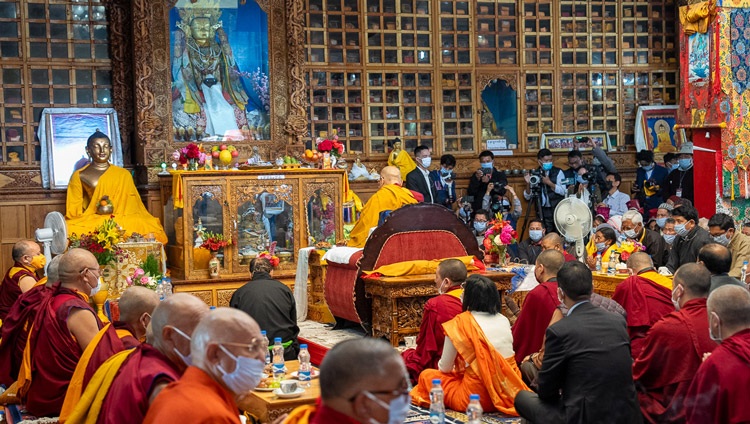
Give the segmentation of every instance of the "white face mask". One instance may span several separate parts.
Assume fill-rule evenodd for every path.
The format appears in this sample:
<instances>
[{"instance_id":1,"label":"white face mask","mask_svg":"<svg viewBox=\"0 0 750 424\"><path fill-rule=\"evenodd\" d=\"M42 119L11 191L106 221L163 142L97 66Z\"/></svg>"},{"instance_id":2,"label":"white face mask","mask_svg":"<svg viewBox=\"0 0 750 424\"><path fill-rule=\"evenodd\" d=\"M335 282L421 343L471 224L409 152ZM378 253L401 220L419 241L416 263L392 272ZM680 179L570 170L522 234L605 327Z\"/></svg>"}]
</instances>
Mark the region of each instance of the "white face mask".
<instances>
[{"instance_id":1,"label":"white face mask","mask_svg":"<svg viewBox=\"0 0 750 424\"><path fill-rule=\"evenodd\" d=\"M411 402L411 396L408 394L401 395L391 400L389 404L387 404L366 390L364 394L383 408L389 411L388 424L402 424L406 419L409 411ZM370 424L380 424L379 422L372 418L370 418Z\"/></svg>"},{"instance_id":2,"label":"white face mask","mask_svg":"<svg viewBox=\"0 0 750 424\"><path fill-rule=\"evenodd\" d=\"M421 159L421 163L424 168L429 168L429 167L431 164L431 157L425 157Z\"/></svg>"},{"instance_id":3,"label":"white face mask","mask_svg":"<svg viewBox=\"0 0 750 424\"><path fill-rule=\"evenodd\" d=\"M92 297L97 294L100 290L102 285L101 280L102 282L102 277L100 276L97 280L97 285L91 289L89 296Z\"/></svg>"},{"instance_id":4,"label":"white face mask","mask_svg":"<svg viewBox=\"0 0 750 424\"><path fill-rule=\"evenodd\" d=\"M564 294L560 288L558 287L557 295L559 303L562 304L564 304Z\"/></svg>"},{"instance_id":5,"label":"white face mask","mask_svg":"<svg viewBox=\"0 0 750 424\"><path fill-rule=\"evenodd\" d=\"M531 230L530 229L529 234L530 239L534 242L538 242L543 236L543 230Z\"/></svg>"},{"instance_id":6,"label":"white face mask","mask_svg":"<svg viewBox=\"0 0 750 424\"><path fill-rule=\"evenodd\" d=\"M242 395L256 388L262 378L263 370L265 365L263 361L253 358L242 356L235 356L223 346L219 344L219 348L235 361L235 369L228 374L219 363L217 367L221 372L223 381L227 387L231 391L236 395Z\"/></svg>"},{"instance_id":7,"label":"white face mask","mask_svg":"<svg viewBox=\"0 0 750 424\"><path fill-rule=\"evenodd\" d=\"M678 287L680 287L680 285L679 285L673 289L671 297L671 300L674 306L676 311L678 311L680 310L679 299L675 299L675 293Z\"/></svg>"},{"instance_id":8,"label":"white face mask","mask_svg":"<svg viewBox=\"0 0 750 424\"><path fill-rule=\"evenodd\" d=\"M188 355L184 355L175 347L173 347L173 352L182 360L186 367L192 366L192 361L190 352ZM179 335L186 339L189 343L191 341L191 337L179 329L172 326L173 330Z\"/></svg>"},{"instance_id":9,"label":"white face mask","mask_svg":"<svg viewBox=\"0 0 750 424\"><path fill-rule=\"evenodd\" d=\"M709 338L717 343L721 343L722 342L721 333L721 326L720 319L717 325L718 335L714 335L712 323L715 316L717 315L713 311L709 317ZM718 317L715 318L718 320Z\"/></svg>"}]
</instances>

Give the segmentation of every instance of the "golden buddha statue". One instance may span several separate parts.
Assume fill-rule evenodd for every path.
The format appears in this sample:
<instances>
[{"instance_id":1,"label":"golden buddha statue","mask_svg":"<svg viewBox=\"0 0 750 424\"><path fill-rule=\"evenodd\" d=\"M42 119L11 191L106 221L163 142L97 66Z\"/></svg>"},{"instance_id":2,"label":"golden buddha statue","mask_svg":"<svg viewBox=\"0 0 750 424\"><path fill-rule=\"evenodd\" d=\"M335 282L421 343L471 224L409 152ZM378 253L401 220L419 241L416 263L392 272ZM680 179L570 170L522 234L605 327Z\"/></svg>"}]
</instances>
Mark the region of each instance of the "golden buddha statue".
<instances>
[{"instance_id":1,"label":"golden buddha statue","mask_svg":"<svg viewBox=\"0 0 750 424\"><path fill-rule=\"evenodd\" d=\"M137 191L130 172L122 168L109 163L112 147L110 139L98 130L88 138L86 151L91 160L89 164L73 173L68 186L66 204L66 219L68 234L81 234L93 231L112 214L117 223L125 230L126 237L135 232L144 235L153 234L158 241L166 244L167 237L158 219L152 216L145 207Z\"/></svg>"},{"instance_id":2,"label":"golden buddha statue","mask_svg":"<svg viewBox=\"0 0 750 424\"><path fill-rule=\"evenodd\" d=\"M388 141L388 145L391 150L388 157L388 165L398 167L402 176L402 180L406 180L406 175L416 168L416 164L410 155L402 149L402 141L398 138Z\"/></svg>"}]
</instances>

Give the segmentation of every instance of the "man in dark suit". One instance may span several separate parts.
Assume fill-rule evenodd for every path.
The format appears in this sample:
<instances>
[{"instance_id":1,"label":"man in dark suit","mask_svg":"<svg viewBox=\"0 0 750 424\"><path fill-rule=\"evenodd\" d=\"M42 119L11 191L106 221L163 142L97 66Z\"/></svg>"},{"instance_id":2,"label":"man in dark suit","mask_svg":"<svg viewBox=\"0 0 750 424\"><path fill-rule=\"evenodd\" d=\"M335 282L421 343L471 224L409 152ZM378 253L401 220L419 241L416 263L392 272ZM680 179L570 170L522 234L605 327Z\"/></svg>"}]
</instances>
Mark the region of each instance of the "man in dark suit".
<instances>
[{"instance_id":1,"label":"man in dark suit","mask_svg":"<svg viewBox=\"0 0 750 424\"><path fill-rule=\"evenodd\" d=\"M631 189L634 198L637 199L644 209L644 219L648 220L649 216L649 211L658 207L663 202L662 191L664 184L669 173L667 169L655 163L653 151L645 150L641 150L636 155L636 159L639 166L637 169L635 182Z\"/></svg>"},{"instance_id":2,"label":"man in dark suit","mask_svg":"<svg viewBox=\"0 0 750 424\"><path fill-rule=\"evenodd\" d=\"M437 192L434 183L430 180L429 167L431 165L430 148L421 144L414 149L415 160L417 167L406 175L406 188L410 190L418 192L424 196L424 203L438 203L439 201Z\"/></svg>"},{"instance_id":3,"label":"man in dark suit","mask_svg":"<svg viewBox=\"0 0 750 424\"><path fill-rule=\"evenodd\" d=\"M508 184L507 176L504 171L497 170L494 166L494 155L490 150L486 150L479 153L480 168L471 176L467 190L467 196L473 197L472 210L475 211L482 209L483 198L487 191L488 186L491 182L498 195L505 195L505 188Z\"/></svg>"},{"instance_id":4,"label":"man in dark suit","mask_svg":"<svg viewBox=\"0 0 750 424\"><path fill-rule=\"evenodd\" d=\"M590 299L593 289L591 271L582 263L576 261L565 263L558 273L558 299L569 309L565 318L550 326L546 331L545 356L538 377L538 394L528 391L520 391L515 400L515 408L521 416L534 423L641 423L642 420L632 376L632 362L625 318L620 315L610 313L591 304Z\"/></svg>"}]
</instances>

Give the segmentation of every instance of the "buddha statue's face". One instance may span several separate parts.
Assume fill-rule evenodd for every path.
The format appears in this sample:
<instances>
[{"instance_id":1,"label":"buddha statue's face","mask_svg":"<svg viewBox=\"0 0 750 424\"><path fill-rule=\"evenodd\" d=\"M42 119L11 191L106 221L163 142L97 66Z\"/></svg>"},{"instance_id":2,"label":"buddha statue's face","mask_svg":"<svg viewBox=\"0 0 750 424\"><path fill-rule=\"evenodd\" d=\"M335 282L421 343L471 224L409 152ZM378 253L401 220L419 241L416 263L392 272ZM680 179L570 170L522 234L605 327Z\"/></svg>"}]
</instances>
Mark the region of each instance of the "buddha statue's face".
<instances>
[{"instance_id":1,"label":"buddha statue's face","mask_svg":"<svg viewBox=\"0 0 750 424\"><path fill-rule=\"evenodd\" d=\"M204 45L208 44L209 39L211 35L211 29L210 20L207 18L194 18L191 22L190 26L191 30L191 34L194 40L200 45Z\"/></svg>"},{"instance_id":2,"label":"buddha statue's face","mask_svg":"<svg viewBox=\"0 0 750 424\"><path fill-rule=\"evenodd\" d=\"M87 152L91 158L93 162L99 164L103 164L108 162L111 154L111 145L110 141L106 138L96 138L87 143Z\"/></svg>"}]
</instances>

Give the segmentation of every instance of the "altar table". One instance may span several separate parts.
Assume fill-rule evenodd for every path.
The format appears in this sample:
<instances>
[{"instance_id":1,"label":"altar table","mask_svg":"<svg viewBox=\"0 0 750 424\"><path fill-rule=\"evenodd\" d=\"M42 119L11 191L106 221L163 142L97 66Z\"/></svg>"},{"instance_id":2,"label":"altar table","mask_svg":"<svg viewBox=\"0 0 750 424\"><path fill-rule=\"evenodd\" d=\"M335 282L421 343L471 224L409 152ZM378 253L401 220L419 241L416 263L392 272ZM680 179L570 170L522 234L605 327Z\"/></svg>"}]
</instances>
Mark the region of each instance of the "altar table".
<instances>
[{"instance_id":1,"label":"altar table","mask_svg":"<svg viewBox=\"0 0 750 424\"><path fill-rule=\"evenodd\" d=\"M303 394L299 397L291 399L279 399L272 391L266 392L253 391L238 402L238 405L241 410L246 411L258 419L259 422L266 423L270 423L278 417L291 411L298 406L314 404L320 395L319 377L311 380L311 387L307 388ZM285 361L287 372L285 379L292 379L290 375L293 372L298 370L299 364L298 360Z\"/></svg>"},{"instance_id":2,"label":"altar table","mask_svg":"<svg viewBox=\"0 0 750 424\"><path fill-rule=\"evenodd\" d=\"M435 284L435 274L422 274L397 277L364 278L366 294L372 298L372 333L373 337L387 336L393 346L398 346L403 337L418 334L421 323L424 306L428 299L438 294ZM510 290L513 273L488 271L475 273L488 277L496 283L498 290Z\"/></svg>"}]
</instances>

